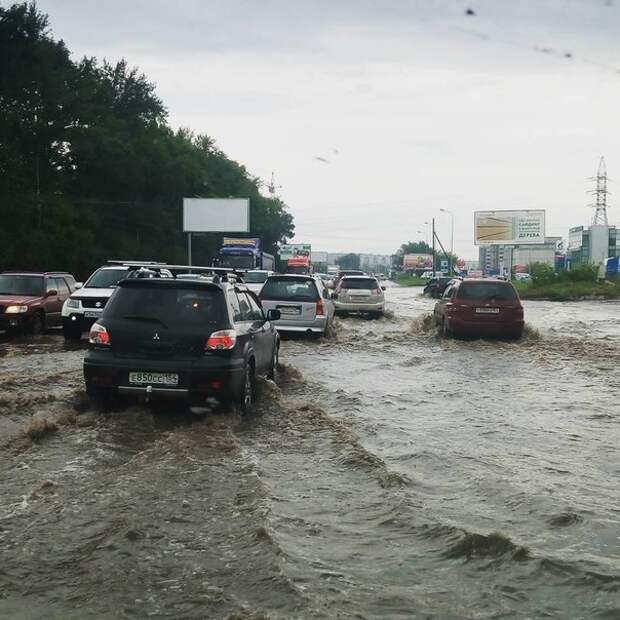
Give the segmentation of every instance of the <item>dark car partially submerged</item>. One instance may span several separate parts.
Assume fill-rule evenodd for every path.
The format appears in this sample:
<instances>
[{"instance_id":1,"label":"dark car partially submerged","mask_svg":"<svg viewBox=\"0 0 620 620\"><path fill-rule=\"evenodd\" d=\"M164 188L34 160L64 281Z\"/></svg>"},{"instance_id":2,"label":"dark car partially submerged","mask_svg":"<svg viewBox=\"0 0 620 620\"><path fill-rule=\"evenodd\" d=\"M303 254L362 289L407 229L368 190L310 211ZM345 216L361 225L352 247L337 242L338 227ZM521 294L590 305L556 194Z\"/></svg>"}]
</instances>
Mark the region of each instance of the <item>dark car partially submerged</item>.
<instances>
[{"instance_id":1,"label":"dark car partially submerged","mask_svg":"<svg viewBox=\"0 0 620 620\"><path fill-rule=\"evenodd\" d=\"M434 320L444 336L452 335L478 337L482 336L520 338L524 328L524 317L523 308L516 290L510 282L490 279L474 279L470 280L454 280L446 289L442 297L436 304L434 310Z\"/></svg>"},{"instance_id":2,"label":"dark car partially submerged","mask_svg":"<svg viewBox=\"0 0 620 620\"><path fill-rule=\"evenodd\" d=\"M205 403L210 396L222 401L237 400L244 411L250 408L255 392L256 375L274 376L278 360L279 337L271 322L279 317L279 312L264 313L257 298L242 285L226 281L210 281L197 277L193 279L162 278L122 280L107 304L101 318L93 325L89 337L90 347L84 359L84 373L87 391L92 398L105 404L115 395L135 395L149 398L159 396L182 398L197 404Z\"/></svg>"}]
</instances>

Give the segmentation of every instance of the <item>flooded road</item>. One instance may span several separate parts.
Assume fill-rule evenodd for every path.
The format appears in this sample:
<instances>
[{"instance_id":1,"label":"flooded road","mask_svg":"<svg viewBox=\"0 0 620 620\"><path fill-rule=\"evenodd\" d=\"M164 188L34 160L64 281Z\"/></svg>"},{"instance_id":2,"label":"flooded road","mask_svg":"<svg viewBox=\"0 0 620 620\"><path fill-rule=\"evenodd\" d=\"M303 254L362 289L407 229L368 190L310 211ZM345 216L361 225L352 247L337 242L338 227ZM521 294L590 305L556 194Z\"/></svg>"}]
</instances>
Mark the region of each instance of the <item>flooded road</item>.
<instances>
[{"instance_id":1,"label":"flooded road","mask_svg":"<svg viewBox=\"0 0 620 620\"><path fill-rule=\"evenodd\" d=\"M333 340L284 340L278 386L264 381L256 414L245 419L230 411L198 416L164 405L152 409L139 405L104 414L93 411L84 397L81 371L84 344L67 346L57 334L0 341L0 485L0 617L13 618L391 618L620 618L620 304L612 302L525 302L527 334L520 342L456 341L438 338L428 319L434 303L419 296L419 289L389 288L389 317L373 321L353 317L339 321Z\"/></svg>"}]
</instances>

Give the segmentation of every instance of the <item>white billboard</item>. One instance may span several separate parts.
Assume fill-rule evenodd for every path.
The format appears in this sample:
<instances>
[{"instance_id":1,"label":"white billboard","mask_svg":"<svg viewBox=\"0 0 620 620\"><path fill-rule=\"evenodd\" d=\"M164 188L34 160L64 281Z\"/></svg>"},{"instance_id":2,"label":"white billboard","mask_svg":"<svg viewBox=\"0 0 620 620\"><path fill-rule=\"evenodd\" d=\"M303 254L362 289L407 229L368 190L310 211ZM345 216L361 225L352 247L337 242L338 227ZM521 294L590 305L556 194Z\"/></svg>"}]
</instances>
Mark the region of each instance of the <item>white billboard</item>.
<instances>
[{"instance_id":1,"label":"white billboard","mask_svg":"<svg viewBox=\"0 0 620 620\"><path fill-rule=\"evenodd\" d=\"M311 254L311 262L315 264L318 263L328 264L328 252L318 251L312 251Z\"/></svg>"},{"instance_id":2,"label":"white billboard","mask_svg":"<svg viewBox=\"0 0 620 620\"><path fill-rule=\"evenodd\" d=\"M311 256L311 244L281 244L279 250L279 256L281 260L286 260L295 256L303 255L301 256Z\"/></svg>"},{"instance_id":3,"label":"white billboard","mask_svg":"<svg viewBox=\"0 0 620 620\"><path fill-rule=\"evenodd\" d=\"M249 198L229 198L225 199L215 198L183 198L183 232L250 232L250 217Z\"/></svg>"},{"instance_id":4,"label":"white billboard","mask_svg":"<svg viewBox=\"0 0 620 620\"><path fill-rule=\"evenodd\" d=\"M503 210L501 211L478 211L474 213L474 245L504 245L527 244L537 244L545 242L545 210Z\"/></svg>"},{"instance_id":5,"label":"white billboard","mask_svg":"<svg viewBox=\"0 0 620 620\"><path fill-rule=\"evenodd\" d=\"M583 242L583 227L576 227L569 230L568 250L573 251L581 249Z\"/></svg>"}]
</instances>

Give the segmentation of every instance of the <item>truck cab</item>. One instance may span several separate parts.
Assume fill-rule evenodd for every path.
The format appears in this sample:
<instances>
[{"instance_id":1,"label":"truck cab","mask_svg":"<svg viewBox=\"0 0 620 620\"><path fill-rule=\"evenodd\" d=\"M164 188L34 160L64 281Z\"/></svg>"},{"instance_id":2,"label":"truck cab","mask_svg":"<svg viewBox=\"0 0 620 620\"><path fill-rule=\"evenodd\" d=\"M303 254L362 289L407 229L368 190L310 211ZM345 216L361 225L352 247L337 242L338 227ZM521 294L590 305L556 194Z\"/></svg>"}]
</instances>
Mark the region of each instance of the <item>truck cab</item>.
<instances>
[{"instance_id":1,"label":"truck cab","mask_svg":"<svg viewBox=\"0 0 620 620\"><path fill-rule=\"evenodd\" d=\"M312 273L312 267L310 261L310 257L306 255L297 255L289 258L287 262L286 273L295 274L308 274Z\"/></svg>"},{"instance_id":2,"label":"truck cab","mask_svg":"<svg viewBox=\"0 0 620 620\"><path fill-rule=\"evenodd\" d=\"M260 239L256 238L241 239L225 238L219 251L219 264L223 267L241 270L248 270L261 269L272 270L274 266L274 257L262 251L261 246Z\"/></svg>"}]
</instances>

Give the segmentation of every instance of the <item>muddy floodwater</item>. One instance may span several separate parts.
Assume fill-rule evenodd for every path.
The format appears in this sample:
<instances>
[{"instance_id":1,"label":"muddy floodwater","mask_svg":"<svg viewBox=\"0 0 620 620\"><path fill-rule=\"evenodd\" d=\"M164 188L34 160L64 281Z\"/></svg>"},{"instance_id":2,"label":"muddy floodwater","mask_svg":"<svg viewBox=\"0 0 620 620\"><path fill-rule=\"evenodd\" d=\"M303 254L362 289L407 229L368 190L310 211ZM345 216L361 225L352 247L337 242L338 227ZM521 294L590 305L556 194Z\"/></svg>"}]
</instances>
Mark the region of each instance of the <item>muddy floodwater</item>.
<instances>
[{"instance_id":1,"label":"muddy floodwater","mask_svg":"<svg viewBox=\"0 0 620 620\"><path fill-rule=\"evenodd\" d=\"M85 343L66 345L60 333L0 340L0 618L27 619L139 618L210 619L380 618L405 619L571 618L618 620L620 611L620 304L613 302L525 302L527 333L520 342L442 340L428 321L434 302L420 297L419 289L389 288L389 315L381 320L341 319L332 340L284 340L278 384L261 382L262 397L254 415L243 419L232 410L199 415L167 403L154 407L137 404L104 414L91 409L83 392L81 366Z\"/></svg>"}]
</instances>

